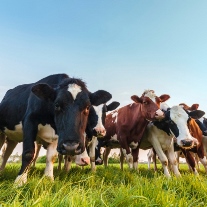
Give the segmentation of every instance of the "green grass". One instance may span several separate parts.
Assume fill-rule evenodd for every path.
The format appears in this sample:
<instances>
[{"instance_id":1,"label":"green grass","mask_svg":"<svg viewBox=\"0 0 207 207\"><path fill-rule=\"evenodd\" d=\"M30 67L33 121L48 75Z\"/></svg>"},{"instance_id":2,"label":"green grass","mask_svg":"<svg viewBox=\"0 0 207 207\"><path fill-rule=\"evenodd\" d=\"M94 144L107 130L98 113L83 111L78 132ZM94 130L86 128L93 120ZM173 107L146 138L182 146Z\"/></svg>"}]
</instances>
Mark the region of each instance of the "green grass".
<instances>
[{"instance_id":1,"label":"green grass","mask_svg":"<svg viewBox=\"0 0 207 207\"><path fill-rule=\"evenodd\" d=\"M207 206L207 177L203 168L202 168L199 176L195 176L189 172L187 166L183 164L180 165L182 177L178 178L172 176L172 178L168 179L163 175L161 165L158 165L158 172L154 174L153 170L148 170L146 164L139 164L139 171L130 171L126 165L123 172L121 171L118 164L111 164L106 169L102 166L97 166L97 169L95 173L90 172L90 167L86 167L82 170L81 168L73 166L72 170L68 174L63 171L58 172L56 165L54 168L55 181L53 182L43 176L44 172L45 164L37 164L36 168L32 168L29 173L28 182L22 187L16 188L13 184L21 165L15 164L8 164L5 170L0 175L0 206L16 207L21 206L45 206L51 207L55 206L84 207L100 207L104 206L115 207L130 207L139 206L148 207L153 206L168 207L172 206L183 207Z\"/></svg>"}]
</instances>

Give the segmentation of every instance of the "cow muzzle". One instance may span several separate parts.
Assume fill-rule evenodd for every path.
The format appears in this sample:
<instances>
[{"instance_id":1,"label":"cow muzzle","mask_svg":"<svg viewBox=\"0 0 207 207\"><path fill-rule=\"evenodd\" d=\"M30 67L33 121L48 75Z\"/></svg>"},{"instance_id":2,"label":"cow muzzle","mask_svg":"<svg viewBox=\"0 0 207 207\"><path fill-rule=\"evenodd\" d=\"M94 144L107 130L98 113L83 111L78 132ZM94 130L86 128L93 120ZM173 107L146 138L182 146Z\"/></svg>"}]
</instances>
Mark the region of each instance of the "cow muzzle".
<instances>
[{"instance_id":1,"label":"cow muzzle","mask_svg":"<svg viewBox=\"0 0 207 207\"><path fill-rule=\"evenodd\" d=\"M81 154L82 152L81 148L79 143L71 142L73 143L69 142L66 142L62 144L62 147L60 151L58 152L61 154L66 155L70 155L72 156Z\"/></svg>"},{"instance_id":2,"label":"cow muzzle","mask_svg":"<svg viewBox=\"0 0 207 207\"><path fill-rule=\"evenodd\" d=\"M195 143L194 142L193 140L181 140L181 145L183 146L180 146L184 149L189 149L193 148Z\"/></svg>"}]
</instances>

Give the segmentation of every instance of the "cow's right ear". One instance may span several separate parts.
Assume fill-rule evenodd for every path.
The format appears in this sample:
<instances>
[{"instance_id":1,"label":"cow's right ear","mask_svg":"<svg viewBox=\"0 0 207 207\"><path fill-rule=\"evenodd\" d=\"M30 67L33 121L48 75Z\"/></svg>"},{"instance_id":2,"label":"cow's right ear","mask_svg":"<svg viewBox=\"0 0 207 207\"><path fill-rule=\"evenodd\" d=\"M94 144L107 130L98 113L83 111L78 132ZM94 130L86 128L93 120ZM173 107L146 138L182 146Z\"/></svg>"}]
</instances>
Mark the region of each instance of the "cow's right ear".
<instances>
[{"instance_id":1,"label":"cow's right ear","mask_svg":"<svg viewBox=\"0 0 207 207\"><path fill-rule=\"evenodd\" d=\"M36 84L38 85L34 85L31 90L36 96L42 100L49 101L54 101L56 96L56 92L55 91L52 87L47 84Z\"/></svg>"},{"instance_id":2,"label":"cow's right ear","mask_svg":"<svg viewBox=\"0 0 207 207\"><path fill-rule=\"evenodd\" d=\"M142 99L137 96L138 95L135 95L131 96L131 99L136 103L142 103Z\"/></svg>"}]
</instances>

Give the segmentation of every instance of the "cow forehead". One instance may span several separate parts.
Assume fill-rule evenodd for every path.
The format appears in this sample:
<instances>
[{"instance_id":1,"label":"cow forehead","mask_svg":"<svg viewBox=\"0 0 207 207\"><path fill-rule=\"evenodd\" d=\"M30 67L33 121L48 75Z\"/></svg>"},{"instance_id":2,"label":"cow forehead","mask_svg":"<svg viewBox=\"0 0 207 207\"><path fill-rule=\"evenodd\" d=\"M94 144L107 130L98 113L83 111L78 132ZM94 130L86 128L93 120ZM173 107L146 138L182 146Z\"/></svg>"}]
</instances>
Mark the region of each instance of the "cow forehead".
<instances>
[{"instance_id":1,"label":"cow forehead","mask_svg":"<svg viewBox=\"0 0 207 207\"><path fill-rule=\"evenodd\" d=\"M179 120L183 120L187 121L188 119L188 115L181 106L173 106L170 110L170 116L173 121L176 122Z\"/></svg>"},{"instance_id":2,"label":"cow forehead","mask_svg":"<svg viewBox=\"0 0 207 207\"><path fill-rule=\"evenodd\" d=\"M103 114L102 113L102 111L104 104L99 104L101 105L95 106L93 104L93 107L97 115Z\"/></svg>"},{"instance_id":3,"label":"cow forehead","mask_svg":"<svg viewBox=\"0 0 207 207\"><path fill-rule=\"evenodd\" d=\"M156 96L154 92L155 91L149 90L145 90L143 94L144 94L144 97L148 97L149 98L154 102L156 102Z\"/></svg>"},{"instance_id":4,"label":"cow forehead","mask_svg":"<svg viewBox=\"0 0 207 207\"><path fill-rule=\"evenodd\" d=\"M75 84L69 84L68 86L68 90L72 95L73 99L75 100L78 93L82 91L81 87L79 85Z\"/></svg>"}]
</instances>

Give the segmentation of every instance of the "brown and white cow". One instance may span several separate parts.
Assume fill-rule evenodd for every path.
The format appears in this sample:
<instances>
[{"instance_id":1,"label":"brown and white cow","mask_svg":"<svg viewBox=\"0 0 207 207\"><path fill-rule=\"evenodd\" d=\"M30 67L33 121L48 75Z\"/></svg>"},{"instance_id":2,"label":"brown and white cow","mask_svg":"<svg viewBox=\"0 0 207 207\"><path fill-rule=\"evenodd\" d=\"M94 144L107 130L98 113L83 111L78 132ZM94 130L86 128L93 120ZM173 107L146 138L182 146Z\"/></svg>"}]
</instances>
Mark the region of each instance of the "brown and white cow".
<instances>
[{"instance_id":1,"label":"brown and white cow","mask_svg":"<svg viewBox=\"0 0 207 207\"><path fill-rule=\"evenodd\" d=\"M177 150L181 150L185 157L187 162L190 166L195 174L199 174L198 173L196 169L196 164L193 154L192 156L192 152L196 154L197 154L198 157L200 161L203 165L207 173L207 161L205 156L204 143L206 139L206 136L202 135L206 132L205 131L204 127L201 122L200 124L199 121L200 117L194 118L196 119L190 119L188 122L188 127L192 136L197 139L197 144L191 148L186 150L187 149L179 148L178 146ZM187 111L193 111L198 109L199 105L200 104L194 104L190 107L186 104L184 103L179 104ZM175 148L176 150L176 147Z\"/></svg>"},{"instance_id":2,"label":"brown and white cow","mask_svg":"<svg viewBox=\"0 0 207 207\"><path fill-rule=\"evenodd\" d=\"M125 156L130 168L134 168L137 169L138 159L139 145L142 137L147 126L149 121L164 118L164 114L159 107L161 102L168 100L171 97L168 95L163 95L159 97L151 90L145 90L141 97L139 97L136 95L131 96L131 99L135 102L118 109L111 113L106 116L105 127L107 132L106 133L105 139L108 140L114 139L119 141L120 146L124 156Z\"/></svg>"}]
</instances>

